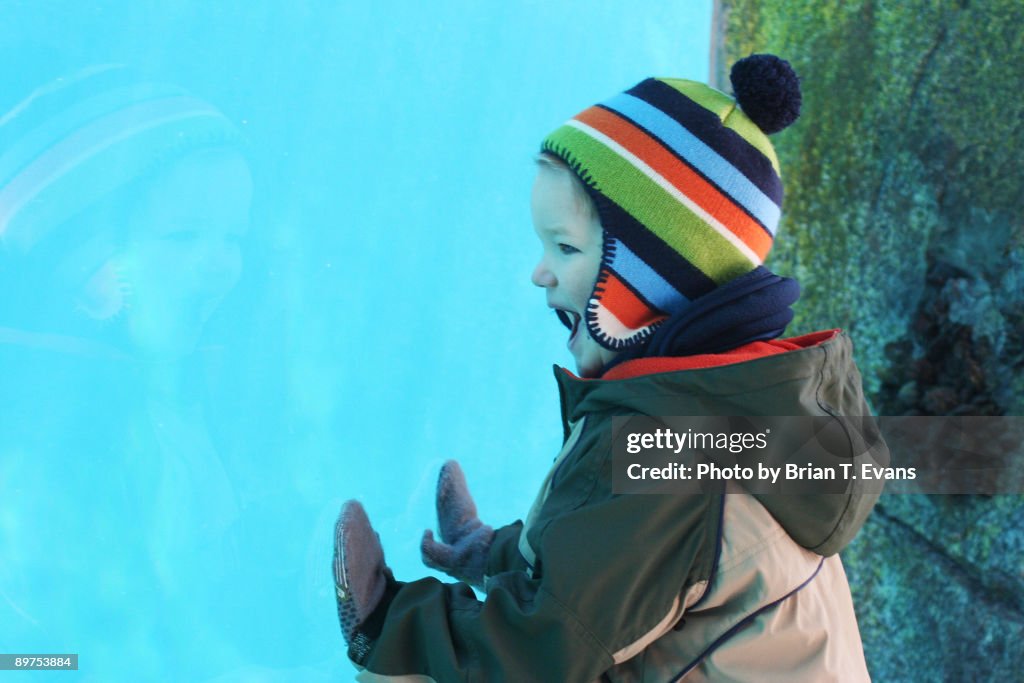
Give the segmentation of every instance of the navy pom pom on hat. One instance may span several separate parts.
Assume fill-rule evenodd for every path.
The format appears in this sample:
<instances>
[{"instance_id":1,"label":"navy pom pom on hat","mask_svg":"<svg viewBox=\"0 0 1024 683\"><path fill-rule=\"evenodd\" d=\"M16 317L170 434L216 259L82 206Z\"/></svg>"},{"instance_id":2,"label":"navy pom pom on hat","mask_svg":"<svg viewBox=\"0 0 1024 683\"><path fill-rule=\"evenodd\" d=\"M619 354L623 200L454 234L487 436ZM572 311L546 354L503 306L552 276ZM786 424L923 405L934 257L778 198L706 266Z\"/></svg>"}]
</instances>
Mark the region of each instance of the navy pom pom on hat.
<instances>
[{"instance_id":1,"label":"navy pom pom on hat","mask_svg":"<svg viewBox=\"0 0 1024 683\"><path fill-rule=\"evenodd\" d=\"M788 126L799 116L801 101L799 79L787 61L773 55L755 54L735 63L730 74L735 98L697 81L653 77L575 116L544 139L541 151L562 159L579 177L596 206L604 234L604 251L598 277L588 305L587 323L591 336L607 349L622 350L644 343L667 319L691 314L702 297L756 270L767 272L762 265L772 246L781 213L783 191L778 160L767 136Z\"/></svg>"}]
</instances>

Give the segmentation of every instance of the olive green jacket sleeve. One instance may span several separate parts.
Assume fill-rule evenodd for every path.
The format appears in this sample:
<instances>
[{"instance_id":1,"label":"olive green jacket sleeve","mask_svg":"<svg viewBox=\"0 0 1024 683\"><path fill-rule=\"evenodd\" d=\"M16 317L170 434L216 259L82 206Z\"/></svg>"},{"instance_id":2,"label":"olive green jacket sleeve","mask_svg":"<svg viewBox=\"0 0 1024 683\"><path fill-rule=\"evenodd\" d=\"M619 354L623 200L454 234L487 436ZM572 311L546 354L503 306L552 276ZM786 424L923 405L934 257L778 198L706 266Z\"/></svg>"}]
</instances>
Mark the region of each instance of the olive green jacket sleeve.
<instances>
[{"instance_id":1,"label":"olive green jacket sleeve","mask_svg":"<svg viewBox=\"0 0 1024 683\"><path fill-rule=\"evenodd\" d=\"M359 680L384 682L389 676L420 675L419 681L549 681L563 683L591 681L614 665L633 656L673 626L687 605L699 597L710 576L717 540L721 496L612 495L611 488L610 422L594 419L595 425L570 442L558 459L524 527L510 526L500 530L491 568L512 556L511 543L517 532L533 562L511 560L513 568L488 576L485 601L478 601L469 586L426 579L404 585L390 604L382 631L361 664L365 669Z\"/></svg>"},{"instance_id":2,"label":"olive green jacket sleeve","mask_svg":"<svg viewBox=\"0 0 1024 683\"><path fill-rule=\"evenodd\" d=\"M529 567L518 550L523 524L520 520L512 524L496 529L495 536L489 549L487 564L485 570L485 577L491 577L509 571L524 571Z\"/></svg>"}]
</instances>

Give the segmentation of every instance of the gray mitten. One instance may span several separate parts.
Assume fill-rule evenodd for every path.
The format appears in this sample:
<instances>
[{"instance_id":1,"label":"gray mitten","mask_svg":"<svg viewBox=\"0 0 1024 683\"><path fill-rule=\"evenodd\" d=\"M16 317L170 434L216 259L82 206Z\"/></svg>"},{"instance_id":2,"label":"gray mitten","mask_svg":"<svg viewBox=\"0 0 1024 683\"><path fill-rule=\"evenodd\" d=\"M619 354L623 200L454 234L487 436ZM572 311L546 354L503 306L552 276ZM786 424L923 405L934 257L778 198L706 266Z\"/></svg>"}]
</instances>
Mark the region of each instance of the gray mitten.
<instances>
[{"instance_id":1,"label":"gray mitten","mask_svg":"<svg viewBox=\"0 0 1024 683\"><path fill-rule=\"evenodd\" d=\"M333 569L339 618L346 643L356 647L360 638L356 628L363 624L379 605L388 586L388 579L394 580L385 563L383 551L378 536L371 526L365 511L359 502L351 500L344 504L336 524Z\"/></svg>"},{"instance_id":2,"label":"gray mitten","mask_svg":"<svg viewBox=\"0 0 1024 683\"><path fill-rule=\"evenodd\" d=\"M427 566L444 572L452 577L482 589L489 551L495 535L493 528L479 521L475 504L468 490L464 474L457 462L450 459L441 468L437 488L436 505L441 541L437 543L431 530L425 530L421 544L422 559Z\"/></svg>"}]
</instances>

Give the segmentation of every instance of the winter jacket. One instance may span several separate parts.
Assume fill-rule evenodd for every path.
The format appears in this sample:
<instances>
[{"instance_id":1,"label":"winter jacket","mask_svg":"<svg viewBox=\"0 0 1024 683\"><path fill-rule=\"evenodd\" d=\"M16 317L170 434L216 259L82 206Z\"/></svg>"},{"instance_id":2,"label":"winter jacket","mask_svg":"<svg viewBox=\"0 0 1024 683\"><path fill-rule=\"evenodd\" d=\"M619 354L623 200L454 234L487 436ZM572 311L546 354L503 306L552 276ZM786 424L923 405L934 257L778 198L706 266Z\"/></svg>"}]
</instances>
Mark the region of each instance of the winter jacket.
<instances>
[{"instance_id":1,"label":"winter jacket","mask_svg":"<svg viewBox=\"0 0 1024 683\"><path fill-rule=\"evenodd\" d=\"M626 415L868 415L848 336L836 330L785 341L785 351L723 365L713 357L705 368L632 374L620 365L615 379L582 380L557 367L565 441L526 519L498 530L490 552L482 603L466 584L445 584L430 578L403 585L388 610L382 632L362 664L359 681L651 682L656 681L865 681L868 677L847 582L837 553L855 535L878 497L849 482L841 494L755 496L743 493L642 494L620 495L612 492L612 417ZM629 361L641 370L660 359ZM745 358L743 348L729 360Z\"/></svg>"}]
</instances>

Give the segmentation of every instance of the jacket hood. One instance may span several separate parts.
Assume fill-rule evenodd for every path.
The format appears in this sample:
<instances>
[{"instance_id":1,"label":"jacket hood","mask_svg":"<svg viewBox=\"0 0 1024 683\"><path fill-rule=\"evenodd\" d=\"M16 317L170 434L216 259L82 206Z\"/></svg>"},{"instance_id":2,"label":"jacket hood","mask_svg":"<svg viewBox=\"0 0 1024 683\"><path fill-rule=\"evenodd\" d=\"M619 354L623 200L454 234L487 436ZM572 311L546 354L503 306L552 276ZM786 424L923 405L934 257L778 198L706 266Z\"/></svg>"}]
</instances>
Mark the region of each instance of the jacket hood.
<instances>
[{"instance_id":1,"label":"jacket hood","mask_svg":"<svg viewBox=\"0 0 1024 683\"><path fill-rule=\"evenodd\" d=\"M846 418L870 417L870 410L864 399L861 376L853 360L851 339L839 330L788 340L788 350L775 349L770 355L716 365L707 359L691 369L659 371L614 379L581 379L556 365L555 373L560 391L564 429L587 414L666 416L804 416L821 418L835 425L857 473L862 463L888 463L888 450L876 431L850 430ZM753 494L797 543L826 557L845 547L863 524L878 497L878 486L867 487L862 479L843 478L810 488L810 492ZM834 449L812 448L803 447L792 453L792 462L801 466L823 467L837 463ZM686 359L644 359L649 369L664 369L676 361L694 364ZM750 358L741 351L734 358Z\"/></svg>"}]
</instances>

